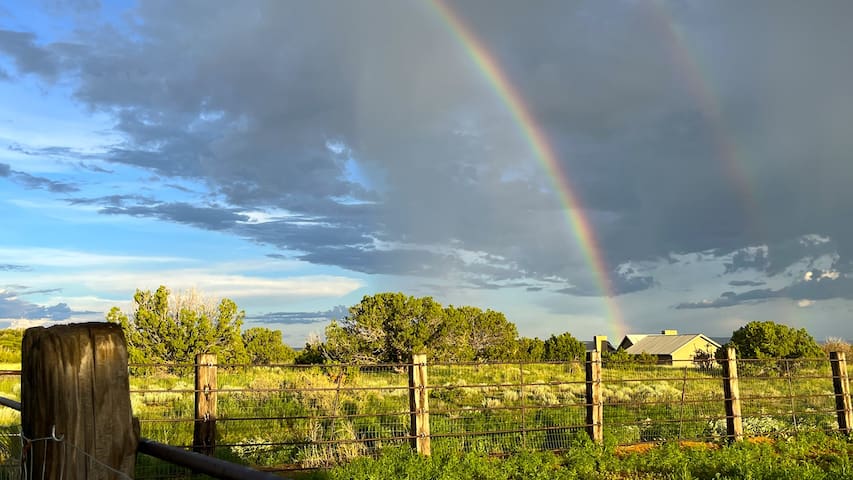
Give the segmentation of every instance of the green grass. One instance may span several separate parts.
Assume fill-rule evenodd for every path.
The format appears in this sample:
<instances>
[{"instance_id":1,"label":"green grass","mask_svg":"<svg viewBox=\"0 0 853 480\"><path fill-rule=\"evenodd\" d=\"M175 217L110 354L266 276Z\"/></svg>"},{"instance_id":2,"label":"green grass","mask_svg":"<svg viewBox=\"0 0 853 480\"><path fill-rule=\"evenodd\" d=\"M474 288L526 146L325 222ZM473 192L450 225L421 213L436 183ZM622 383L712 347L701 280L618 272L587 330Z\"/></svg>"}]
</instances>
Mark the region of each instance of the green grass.
<instances>
[{"instance_id":1,"label":"green grass","mask_svg":"<svg viewBox=\"0 0 853 480\"><path fill-rule=\"evenodd\" d=\"M218 455L258 466L300 465L304 467L322 467L350 462L362 456L375 456L389 447L406 446L409 425L406 369L389 367L283 366L218 369ZM583 364L515 364L429 365L431 444L436 455L485 454L513 454L525 450L563 450L569 448L585 422L585 389ZM692 365L686 368L647 366L604 368L605 438L611 445L681 440L722 441L725 431L720 371L702 371ZM744 424L747 435L784 438L806 431L835 429L831 381L825 363L801 366L795 374L803 378L780 377L776 370L764 375L760 366L753 366L741 380L743 398L794 395L810 396L796 400L793 409L790 399L756 398L744 401ZM131 401L144 437L174 445L192 444L194 385L191 373L171 374L160 368L131 376ZM0 395L19 399L20 387L17 377L0 377ZM0 426L19 425L19 414L0 407ZM273 417L277 419L245 419L249 417ZM351 386L369 389L348 391Z\"/></svg>"},{"instance_id":2,"label":"green grass","mask_svg":"<svg viewBox=\"0 0 853 480\"><path fill-rule=\"evenodd\" d=\"M771 444L754 444L746 442L722 448L704 446L684 447L674 443L667 443L642 453L620 454L613 445L599 446L592 444L581 435L573 439L570 451L561 455L545 452L523 451L503 458L487 457L471 453L456 455L448 453L425 457L418 456L405 449L389 449L377 458L363 458L325 472L316 472L310 477L318 480L373 479L397 478L411 480L468 479L475 480L568 479L602 480L609 479L645 479L706 480L719 479L784 480L853 479L852 447L844 438L820 434L805 434Z\"/></svg>"},{"instance_id":3,"label":"green grass","mask_svg":"<svg viewBox=\"0 0 853 480\"><path fill-rule=\"evenodd\" d=\"M344 463L363 456L375 456L384 448L408 443L403 438L409 429L407 390L344 390L349 387L394 388L407 386L406 371L392 368L316 367L305 368L283 367L227 368L219 370L218 431L221 454L234 456L254 465L273 466L296 463L304 467L321 467ZM582 364L499 364L491 365L429 365L431 441L437 454L511 454L524 449L559 450L569 448L574 434L585 424L585 388ZM632 366L604 369L605 437L613 444L686 439L719 442L726 436L720 371L702 371L691 365L687 368ZM788 379L777 374L744 377L742 396L816 395L815 399L798 399L792 416L790 399L756 399L744 406L746 435L794 435L797 431L830 430L836 425L825 395L833 389L829 378ZM133 389L161 391L133 395L134 411L143 420L142 435L179 446L191 444L193 399L191 378L161 373L131 379ZM829 376L820 368L801 368L796 374L805 377ZM275 420L239 420L248 417L283 417ZM182 422L156 423L156 419L186 419ZM301 388L326 389L295 391Z\"/></svg>"}]
</instances>

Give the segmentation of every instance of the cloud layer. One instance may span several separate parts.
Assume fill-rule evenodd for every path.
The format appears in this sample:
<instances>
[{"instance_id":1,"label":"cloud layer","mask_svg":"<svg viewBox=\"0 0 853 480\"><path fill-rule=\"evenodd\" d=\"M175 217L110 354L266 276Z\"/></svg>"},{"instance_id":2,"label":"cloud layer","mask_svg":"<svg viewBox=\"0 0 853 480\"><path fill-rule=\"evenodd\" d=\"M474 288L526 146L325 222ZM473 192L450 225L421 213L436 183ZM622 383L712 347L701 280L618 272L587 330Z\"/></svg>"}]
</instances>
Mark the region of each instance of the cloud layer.
<instances>
[{"instance_id":1,"label":"cloud layer","mask_svg":"<svg viewBox=\"0 0 853 480\"><path fill-rule=\"evenodd\" d=\"M510 112L438 13L430 5L388 1L291 3L260 1L249 3L141 1L124 20L87 22L97 5L77 13L75 29L65 38L48 40L35 31L0 28L3 81L36 79L44 85L68 85L75 102L111 118L121 142L105 145L96 158L73 158L107 179L120 168L142 169L186 196L89 192L86 185L35 175L0 164L0 175L26 188L43 189L74 203L96 206L103 215L151 218L234 235L277 248L287 257L368 274L407 275L472 289L517 288L580 296L601 295L596 278L575 241L558 194ZM450 6L489 50L536 119L537 127L549 140L586 216L596 230L614 292L622 296L653 289L668 281L629 267L636 262L667 262L686 254L703 252L724 265L731 288L761 288L672 303L680 310L730 306L773 298L846 299L853 258L853 166L853 138L847 130L853 122L853 56L849 55L853 2L765 2L543 2L536 8L513 2L461 2ZM765 284L817 257L832 260L821 268L838 272L838 278L806 281L792 277L785 285ZM205 190L196 194L174 182L193 181Z\"/></svg>"}]
</instances>

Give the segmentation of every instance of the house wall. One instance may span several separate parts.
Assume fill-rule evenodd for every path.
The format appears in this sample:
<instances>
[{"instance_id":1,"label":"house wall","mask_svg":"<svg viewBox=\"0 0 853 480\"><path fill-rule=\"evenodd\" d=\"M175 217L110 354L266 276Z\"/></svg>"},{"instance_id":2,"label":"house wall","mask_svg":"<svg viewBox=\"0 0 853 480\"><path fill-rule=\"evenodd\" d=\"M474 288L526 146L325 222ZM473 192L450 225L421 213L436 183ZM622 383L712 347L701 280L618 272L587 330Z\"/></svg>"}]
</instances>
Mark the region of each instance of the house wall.
<instances>
[{"instance_id":1,"label":"house wall","mask_svg":"<svg viewBox=\"0 0 853 480\"><path fill-rule=\"evenodd\" d=\"M673 353L671 358L675 361L688 361L693 359L697 350L707 351L713 355L716 351L717 347L709 342L707 339L701 337L697 337Z\"/></svg>"}]
</instances>

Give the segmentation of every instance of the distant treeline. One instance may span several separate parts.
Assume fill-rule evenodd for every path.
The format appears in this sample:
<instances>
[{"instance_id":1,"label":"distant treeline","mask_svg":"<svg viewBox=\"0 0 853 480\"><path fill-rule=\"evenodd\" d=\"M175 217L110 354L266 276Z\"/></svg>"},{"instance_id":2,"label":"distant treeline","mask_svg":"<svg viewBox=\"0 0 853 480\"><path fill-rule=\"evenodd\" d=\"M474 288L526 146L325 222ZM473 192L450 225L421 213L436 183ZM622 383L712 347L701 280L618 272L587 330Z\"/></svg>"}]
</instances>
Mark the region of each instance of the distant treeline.
<instances>
[{"instance_id":1,"label":"distant treeline","mask_svg":"<svg viewBox=\"0 0 853 480\"><path fill-rule=\"evenodd\" d=\"M199 353L216 353L221 362L229 364L318 363L401 363L409 361L413 352L426 353L432 362L501 361L575 361L583 359L586 346L567 331L545 339L520 337L515 324L507 320L503 313L470 306L443 306L430 297L414 297L399 293L383 293L367 296L350 308L344 318L331 321L325 329L325 342L318 338L309 339L304 348L297 351L283 343L281 331L258 327L242 330L245 314L231 299L209 300L192 291L174 295L162 285L155 291L137 290L133 298L133 309L129 315L114 306L106 316L107 321L121 325L126 335L130 363L161 364L169 363L192 364ZM831 350L850 352L850 343L834 337L820 345L804 330L767 321L749 323L733 332L731 339L716 354L720 357L727 346L735 346L741 358L796 358L820 356ZM20 362L20 348L23 330L0 330L0 362ZM649 354L632 355L619 351L605 354L605 359L611 363L655 363L657 358Z\"/></svg>"}]
</instances>

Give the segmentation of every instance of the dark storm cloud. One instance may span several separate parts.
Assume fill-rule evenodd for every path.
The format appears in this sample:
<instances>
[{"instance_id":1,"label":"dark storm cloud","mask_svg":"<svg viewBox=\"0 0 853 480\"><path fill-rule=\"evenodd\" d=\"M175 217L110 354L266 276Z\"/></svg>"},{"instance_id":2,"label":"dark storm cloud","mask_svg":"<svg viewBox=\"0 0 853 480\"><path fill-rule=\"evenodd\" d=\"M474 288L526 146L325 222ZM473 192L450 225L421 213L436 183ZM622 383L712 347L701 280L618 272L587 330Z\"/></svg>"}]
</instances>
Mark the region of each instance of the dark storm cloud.
<instances>
[{"instance_id":1,"label":"dark storm cloud","mask_svg":"<svg viewBox=\"0 0 853 480\"><path fill-rule=\"evenodd\" d=\"M333 308L331 310L319 312L275 312L254 316L247 317L251 322L274 324L304 324L325 323L331 320L338 320L342 319L348 315L348 310L346 306L341 305Z\"/></svg>"},{"instance_id":2,"label":"dark storm cloud","mask_svg":"<svg viewBox=\"0 0 853 480\"><path fill-rule=\"evenodd\" d=\"M165 184L164 186L180 191L186 193L194 193L193 190L183 186L175 184Z\"/></svg>"},{"instance_id":3,"label":"dark storm cloud","mask_svg":"<svg viewBox=\"0 0 853 480\"><path fill-rule=\"evenodd\" d=\"M73 205L98 205L116 207L123 207L129 203L133 205L141 205L150 206L160 203L153 198L140 195L121 195L117 194L107 196L88 198L67 198L64 200ZM150 216L156 216L153 210Z\"/></svg>"},{"instance_id":4,"label":"dark storm cloud","mask_svg":"<svg viewBox=\"0 0 853 480\"><path fill-rule=\"evenodd\" d=\"M302 260L364 272L432 276L453 275L484 288L524 280L557 280L571 295L600 295L595 278L577 246L554 188L513 118L437 14L427 6L381 1L294 4L272 1L252 4L150 1L134 7L132 27L81 26L72 43L43 45L30 33L4 31L0 46L20 73L73 77L75 98L93 110L112 114L122 141L107 152L107 161L146 168L164 179L183 178L202 181L224 200L221 205L199 206L175 203L107 205L103 213L148 216L241 235L262 243L297 251ZM519 2L469 1L451 5L495 56L553 146L557 158L597 236L616 295L653 288L656 279L645 275L620 275L618 266L632 260L664 260L672 254L712 251L731 257L725 271L776 275L822 248L838 255L838 269L850 268L853 250L853 166L849 160L853 139L847 128L853 121L853 58L847 50L853 36L845 21L853 15L852 2L779 2L541 2L534 8ZM252 224L241 211L285 210L292 216L280 221ZM492 259L481 265L451 251L483 253ZM811 246L799 240L812 233L832 240Z\"/></svg>"},{"instance_id":5,"label":"dark storm cloud","mask_svg":"<svg viewBox=\"0 0 853 480\"><path fill-rule=\"evenodd\" d=\"M741 280L734 280L727 283L731 286L739 287L744 286L751 286L753 287L765 285L766 282L761 281Z\"/></svg>"},{"instance_id":6,"label":"dark storm cloud","mask_svg":"<svg viewBox=\"0 0 853 480\"><path fill-rule=\"evenodd\" d=\"M614 272L609 275L610 289L610 294L617 295L621 295L641 291L651 288L657 284L653 276L643 275L631 268L627 268L618 272ZM556 290L554 290L558 293L580 296L598 296L603 293L601 287L596 283L591 283L587 284L579 284Z\"/></svg>"},{"instance_id":7,"label":"dark storm cloud","mask_svg":"<svg viewBox=\"0 0 853 480\"><path fill-rule=\"evenodd\" d=\"M65 303L58 303L54 305L43 306L35 304L19 298L19 294L40 293L38 292L17 292L4 290L0 292L0 318L25 319L33 319L66 320L77 314L88 314L96 312L82 311L76 311L72 309Z\"/></svg>"},{"instance_id":8,"label":"dark storm cloud","mask_svg":"<svg viewBox=\"0 0 853 480\"><path fill-rule=\"evenodd\" d=\"M724 292L717 299L694 302L687 302L681 303L675 306L676 309L693 309L716 308L728 307L748 303L754 303L780 297L783 296L782 292L769 289L762 289L758 290L753 290L738 294L731 292Z\"/></svg>"},{"instance_id":9,"label":"dark storm cloud","mask_svg":"<svg viewBox=\"0 0 853 480\"><path fill-rule=\"evenodd\" d=\"M0 163L0 177L5 177L25 187L33 189L41 189L49 191L53 193L70 193L78 191L79 187L72 183L53 180L47 178L36 176L20 171L12 170L9 164ZM14 150L20 147L13 145L8 148Z\"/></svg>"},{"instance_id":10,"label":"dark storm cloud","mask_svg":"<svg viewBox=\"0 0 853 480\"><path fill-rule=\"evenodd\" d=\"M0 29L0 53L11 58L18 72L25 74L36 74L52 80L59 72L59 65L56 54L48 48L36 44L36 37L34 33L13 31Z\"/></svg>"},{"instance_id":11,"label":"dark storm cloud","mask_svg":"<svg viewBox=\"0 0 853 480\"><path fill-rule=\"evenodd\" d=\"M735 273L744 270L750 269L759 271L763 271L768 267L769 263L766 252L762 250L755 251L745 250L740 250L733 254L730 262L724 264L725 268L725 273Z\"/></svg>"},{"instance_id":12,"label":"dark storm cloud","mask_svg":"<svg viewBox=\"0 0 853 480\"><path fill-rule=\"evenodd\" d=\"M74 14L89 13L101 8L101 2L98 0L40 0L39 3L49 12L59 14L65 14L70 13Z\"/></svg>"},{"instance_id":13,"label":"dark storm cloud","mask_svg":"<svg viewBox=\"0 0 853 480\"><path fill-rule=\"evenodd\" d=\"M30 156L41 157L53 157L65 159L69 158L90 159L97 158L93 155L79 152L71 148L60 146L38 147L25 146L18 143L13 143L7 146L8 150Z\"/></svg>"},{"instance_id":14,"label":"dark storm cloud","mask_svg":"<svg viewBox=\"0 0 853 480\"><path fill-rule=\"evenodd\" d=\"M743 304L752 304L778 298L785 298L793 300L824 300L836 298L853 300L853 279L848 277L828 278L815 277L817 279L798 281L790 285L779 289L757 289L738 294L731 292L725 292L716 299L696 302L687 302L676 305L675 309L697 309L730 307Z\"/></svg>"},{"instance_id":15,"label":"dark storm cloud","mask_svg":"<svg viewBox=\"0 0 853 480\"><path fill-rule=\"evenodd\" d=\"M404 274L431 277L440 277L446 274L451 268L460 266L461 262L456 257L446 254L442 254L420 249L408 249L378 250L365 245L343 246L311 247L311 252L296 257L306 261L323 265L333 265L369 274Z\"/></svg>"},{"instance_id":16,"label":"dark storm cloud","mask_svg":"<svg viewBox=\"0 0 853 480\"><path fill-rule=\"evenodd\" d=\"M240 214L233 210L217 206L197 206L181 202L161 203L149 206L144 205L122 206L106 206L99 211L104 214L137 216L142 217L153 217L165 220L194 226L210 230L227 230L232 228L235 223L248 220L247 216Z\"/></svg>"},{"instance_id":17,"label":"dark storm cloud","mask_svg":"<svg viewBox=\"0 0 853 480\"><path fill-rule=\"evenodd\" d=\"M83 169L96 173L105 173L109 174L114 173L112 170L106 169L95 164L81 162L77 162L77 166Z\"/></svg>"},{"instance_id":18,"label":"dark storm cloud","mask_svg":"<svg viewBox=\"0 0 853 480\"><path fill-rule=\"evenodd\" d=\"M72 183L59 181L33 175L19 171L11 170L8 165L0 164L0 177L5 177L27 188L34 189L40 189L55 193L71 193L79 191L79 187Z\"/></svg>"}]
</instances>

